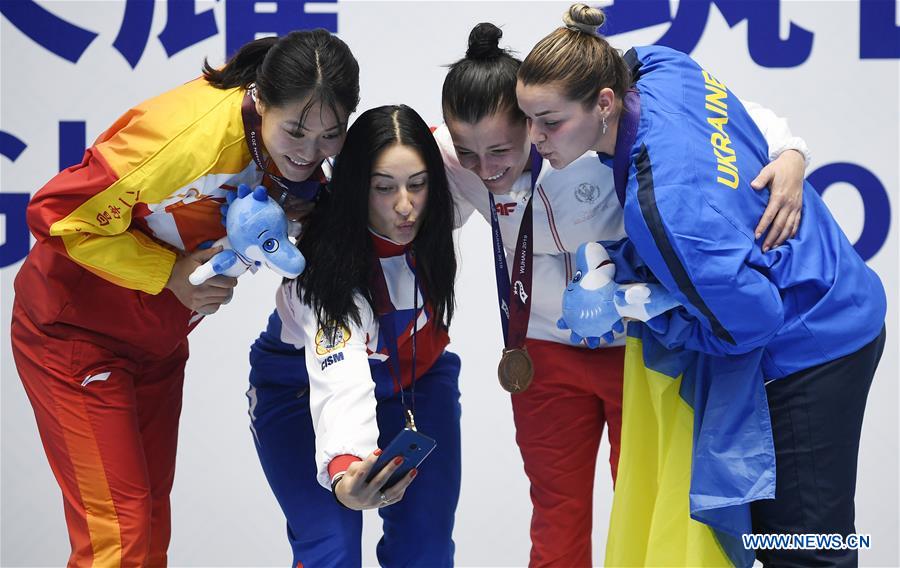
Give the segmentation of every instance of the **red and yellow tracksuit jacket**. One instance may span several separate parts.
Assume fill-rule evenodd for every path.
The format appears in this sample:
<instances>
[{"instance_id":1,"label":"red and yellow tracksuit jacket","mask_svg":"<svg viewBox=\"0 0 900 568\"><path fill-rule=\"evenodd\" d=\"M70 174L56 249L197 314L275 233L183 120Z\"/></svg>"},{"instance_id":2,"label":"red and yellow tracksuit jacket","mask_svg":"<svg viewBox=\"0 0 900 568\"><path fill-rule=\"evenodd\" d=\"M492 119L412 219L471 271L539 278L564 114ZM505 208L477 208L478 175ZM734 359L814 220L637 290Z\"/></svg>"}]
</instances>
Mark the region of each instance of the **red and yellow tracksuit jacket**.
<instances>
[{"instance_id":1,"label":"red and yellow tracksuit jacket","mask_svg":"<svg viewBox=\"0 0 900 568\"><path fill-rule=\"evenodd\" d=\"M43 329L53 325L54 335L85 332L91 339L118 352L123 341L152 356L165 356L181 342L197 318L164 288L179 252L192 252L200 243L224 236L219 210L226 191L242 183L256 185L263 179L247 148L241 113L243 89L219 90L200 78L142 103L124 114L88 148L82 162L59 173L35 194L27 210L27 222L37 240L15 280L16 301L30 320Z\"/></svg>"}]
</instances>

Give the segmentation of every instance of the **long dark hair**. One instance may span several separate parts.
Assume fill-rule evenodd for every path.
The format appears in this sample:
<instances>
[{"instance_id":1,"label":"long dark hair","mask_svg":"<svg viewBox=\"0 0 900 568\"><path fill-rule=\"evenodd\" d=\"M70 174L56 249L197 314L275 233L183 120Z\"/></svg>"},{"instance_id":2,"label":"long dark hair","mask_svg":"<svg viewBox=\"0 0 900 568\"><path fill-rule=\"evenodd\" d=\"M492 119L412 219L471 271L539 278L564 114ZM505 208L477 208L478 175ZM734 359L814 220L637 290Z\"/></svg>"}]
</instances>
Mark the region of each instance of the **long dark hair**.
<instances>
[{"instance_id":1,"label":"long dark hair","mask_svg":"<svg viewBox=\"0 0 900 568\"><path fill-rule=\"evenodd\" d=\"M454 208L440 151L428 126L414 110L404 105L391 105L370 109L359 116L350 128L327 190L323 192L298 244L307 261L306 271L297 279L297 295L313 308L321 322L330 326L346 325L352 320L361 326L360 312L354 301L354 293L360 293L375 311L374 294L371 285L373 263L377 261L369 230L369 201L370 179L374 164L385 149L398 144L414 149L422 158L427 168L428 194L423 219L412 245L416 270L425 299L432 307L434 320L448 327L454 312L454 284L457 266L452 236Z\"/></svg>"},{"instance_id":2,"label":"long dark hair","mask_svg":"<svg viewBox=\"0 0 900 568\"><path fill-rule=\"evenodd\" d=\"M355 111L359 101L359 67L347 44L324 29L293 31L282 37L266 37L244 44L221 69L213 68L205 59L202 72L210 84L221 89L240 87L246 88L255 83L259 99L267 106L280 107L309 97L309 101L301 113L300 120L301 124L312 105L318 103L340 116L339 109L349 114Z\"/></svg>"},{"instance_id":3,"label":"long dark hair","mask_svg":"<svg viewBox=\"0 0 900 568\"><path fill-rule=\"evenodd\" d=\"M521 63L508 50L499 48L499 41L502 37L502 31L492 23L479 23L470 32L466 56L449 66L450 70L444 80L442 91L442 108L445 119L450 118L473 124L485 117L501 112L507 113L511 118L525 120L518 106L515 91L518 70Z\"/></svg>"}]
</instances>

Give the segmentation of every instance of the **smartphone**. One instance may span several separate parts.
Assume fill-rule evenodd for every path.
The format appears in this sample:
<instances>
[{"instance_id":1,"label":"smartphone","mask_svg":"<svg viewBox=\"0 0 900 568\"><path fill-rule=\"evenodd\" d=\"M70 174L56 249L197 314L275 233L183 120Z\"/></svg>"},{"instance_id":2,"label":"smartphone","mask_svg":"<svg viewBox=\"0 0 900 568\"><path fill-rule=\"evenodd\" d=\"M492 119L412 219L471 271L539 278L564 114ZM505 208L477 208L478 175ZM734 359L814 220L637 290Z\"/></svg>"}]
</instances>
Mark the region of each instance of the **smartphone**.
<instances>
[{"instance_id":1,"label":"smartphone","mask_svg":"<svg viewBox=\"0 0 900 568\"><path fill-rule=\"evenodd\" d=\"M404 461L399 467L388 479L381 488L382 491L394 485L398 482L414 468L418 467L433 450L436 446L436 441L410 428L406 428L397 435L383 451L374 465L365 482L370 482L382 469L398 456L404 456Z\"/></svg>"}]
</instances>

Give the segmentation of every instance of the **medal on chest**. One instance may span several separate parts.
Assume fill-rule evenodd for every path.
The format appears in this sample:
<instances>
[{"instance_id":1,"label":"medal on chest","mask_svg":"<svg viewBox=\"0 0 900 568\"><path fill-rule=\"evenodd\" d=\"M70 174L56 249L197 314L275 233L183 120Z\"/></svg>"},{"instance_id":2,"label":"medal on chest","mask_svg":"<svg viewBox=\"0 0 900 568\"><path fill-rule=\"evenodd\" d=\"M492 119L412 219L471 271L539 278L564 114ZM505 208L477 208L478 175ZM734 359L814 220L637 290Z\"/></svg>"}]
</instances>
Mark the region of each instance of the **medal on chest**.
<instances>
[{"instance_id":1,"label":"medal on chest","mask_svg":"<svg viewBox=\"0 0 900 568\"><path fill-rule=\"evenodd\" d=\"M496 282L499 308L505 347L498 366L498 377L501 387L513 394L525 391L533 380L533 364L524 344L527 333L531 307L533 244L533 206L535 185L543 161L533 146L530 154L532 191L524 211L518 234L512 268L509 272L499 224L498 214L493 195L489 193Z\"/></svg>"}]
</instances>

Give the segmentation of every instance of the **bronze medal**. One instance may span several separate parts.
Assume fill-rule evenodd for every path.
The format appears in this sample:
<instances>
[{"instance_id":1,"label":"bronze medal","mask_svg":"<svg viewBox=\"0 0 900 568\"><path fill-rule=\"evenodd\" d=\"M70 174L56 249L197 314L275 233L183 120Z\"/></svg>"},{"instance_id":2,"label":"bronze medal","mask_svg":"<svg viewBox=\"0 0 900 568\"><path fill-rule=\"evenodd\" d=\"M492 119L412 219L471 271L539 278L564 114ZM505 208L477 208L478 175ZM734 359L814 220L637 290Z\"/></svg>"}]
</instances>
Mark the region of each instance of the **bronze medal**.
<instances>
[{"instance_id":1,"label":"bronze medal","mask_svg":"<svg viewBox=\"0 0 900 568\"><path fill-rule=\"evenodd\" d=\"M514 266L508 267L494 196L488 193L491 210L492 241L498 299L505 348L498 366L498 378L503 389L512 394L520 393L529 388L534 376L533 361L524 346L527 335L531 304L533 265L533 214L534 192L543 161L536 147L532 146L530 153L532 194L528 199L520 226L513 258L515 262Z\"/></svg>"},{"instance_id":2,"label":"bronze medal","mask_svg":"<svg viewBox=\"0 0 900 568\"><path fill-rule=\"evenodd\" d=\"M525 391L531 383L533 378L533 364L530 356L525 348L504 349L498 368L498 373L499 381L503 389L513 394L519 393Z\"/></svg>"}]
</instances>

